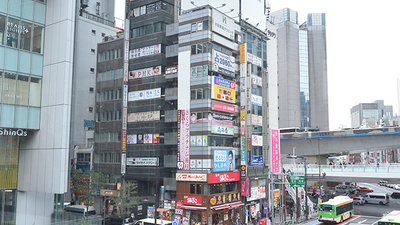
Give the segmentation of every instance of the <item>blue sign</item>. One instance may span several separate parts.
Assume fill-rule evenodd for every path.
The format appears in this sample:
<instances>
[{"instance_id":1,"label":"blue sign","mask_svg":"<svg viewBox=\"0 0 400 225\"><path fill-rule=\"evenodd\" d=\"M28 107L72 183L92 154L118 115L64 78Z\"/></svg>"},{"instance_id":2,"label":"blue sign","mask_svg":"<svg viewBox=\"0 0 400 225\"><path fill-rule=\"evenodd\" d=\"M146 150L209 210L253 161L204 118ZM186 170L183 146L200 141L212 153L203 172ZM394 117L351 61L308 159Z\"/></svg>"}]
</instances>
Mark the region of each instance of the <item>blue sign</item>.
<instances>
[{"instance_id":1,"label":"blue sign","mask_svg":"<svg viewBox=\"0 0 400 225\"><path fill-rule=\"evenodd\" d=\"M214 149L213 158L214 162L214 166L213 168L214 172L229 171L233 171L235 168L235 157L234 150L228 150L218 149Z\"/></svg>"},{"instance_id":2,"label":"blue sign","mask_svg":"<svg viewBox=\"0 0 400 225\"><path fill-rule=\"evenodd\" d=\"M177 221L172 221L172 225L178 225Z\"/></svg>"},{"instance_id":3,"label":"blue sign","mask_svg":"<svg viewBox=\"0 0 400 225\"><path fill-rule=\"evenodd\" d=\"M268 214L268 209L266 208L263 210L264 214Z\"/></svg>"},{"instance_id":4,"label":"blue sign","mask_svg":"<svg viewBox=\"0 0 400 225\"><path fill-rule=\"evenodd\" d=\"M264 202L263 205L263 207L268 207L268 203L266 202Z\"/></svg>"},{"instance_id":5,"label":"blue sign","mask_svg":"<svg viewBox=\"0 0 400 225\"><path fill-rule=\"evenodd\" d=\"M252 166L262 166L263 164L263 156L253 156L252 161Z\"/></svg>"}]
</instances>

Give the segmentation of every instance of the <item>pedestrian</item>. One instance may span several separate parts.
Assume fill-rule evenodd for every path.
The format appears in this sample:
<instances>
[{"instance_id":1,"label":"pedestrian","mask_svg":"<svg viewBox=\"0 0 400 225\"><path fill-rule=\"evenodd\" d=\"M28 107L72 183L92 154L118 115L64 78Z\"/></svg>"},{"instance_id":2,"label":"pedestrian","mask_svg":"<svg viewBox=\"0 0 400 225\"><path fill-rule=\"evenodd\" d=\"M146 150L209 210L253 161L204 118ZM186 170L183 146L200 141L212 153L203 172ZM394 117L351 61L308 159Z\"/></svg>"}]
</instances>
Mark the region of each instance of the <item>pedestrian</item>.
<instances>
[{"instance_id":1,"label":"pedestrian","mask_svg":"<svg viewBox=\"0 0 400 225\"><path fill-rule=\"evenodd\" d=\"M293 210L294 209L290 208L289 212L291 220L292 220L293 216Z\"/></svg>"}]
</instances>

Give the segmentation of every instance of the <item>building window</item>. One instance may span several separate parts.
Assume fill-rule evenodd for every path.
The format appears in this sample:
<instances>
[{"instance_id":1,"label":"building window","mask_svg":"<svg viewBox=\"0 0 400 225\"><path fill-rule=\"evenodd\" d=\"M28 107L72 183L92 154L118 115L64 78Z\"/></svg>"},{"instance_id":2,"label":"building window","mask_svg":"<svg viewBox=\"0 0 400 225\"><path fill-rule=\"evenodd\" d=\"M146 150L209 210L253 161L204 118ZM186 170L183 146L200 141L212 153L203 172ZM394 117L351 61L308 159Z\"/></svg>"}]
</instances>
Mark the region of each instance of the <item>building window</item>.
<instances>
[{"instance_id":1,"label":"building window","mask_svg":"<svg viewBox=\"0 0 400 225\"><path fill-rule=\"evenodd\" d=\"M95 69L94 68L90 68L90 72L93 74L95 71Z\"/></svg>"},{"instance_id":2,"label":"building window","mask_svg":"<svg viewBox=\"0 0 400 225\"><path fill-rule=\"evenodd\" d=\"M92 35L96 35L96 30L92 30Z\"/></svg>"},{"instance_id":3,"label":"building window","mask_svg":"<svg viewBox=\"0 0 400 225\"><path fill-rule=\"evenodd\" d=\"M44 27L39 25L34 25L33 38L33 46L32 51L38 53L43 54L43 50L44 36Z\"/></svg>"},{"instance_id":4,"label":"building window","mask_svg":"<svg viewBox=\"0 0 400 225\"><path fill-rule=\"evenodd\" d=\"M91 54L94 55L95 53L95 49L91 49Z\"/></svg>"},{"instance_id":5,"label":"building window","mask_svg":"<svg viewBox=\"0 0 400 225\"><path fill-rule=\"evenodd\" d=\"M89 112L93 112L93 107L89 107L88 111L89 109Z\"/></svg>"},{"instance_id":6,"label":"building window","mask_svg":"<svg viewBox=\"0 0 400 225\"><path fill-rule=\"evenodd\" d=\"M92 87L90 87L89 90L90 93L93 93L94 92L94 88Z\"/></svg>"},{"instance_id":7,"label":"building window","mask_svg":"<svg viewBox=\"0 0 400 225\"><path fill-rule=\"evenodd\" d=\"M104 37L107 35L105 33L101 33L101 36Z\"/></svg>"}]
</instances>

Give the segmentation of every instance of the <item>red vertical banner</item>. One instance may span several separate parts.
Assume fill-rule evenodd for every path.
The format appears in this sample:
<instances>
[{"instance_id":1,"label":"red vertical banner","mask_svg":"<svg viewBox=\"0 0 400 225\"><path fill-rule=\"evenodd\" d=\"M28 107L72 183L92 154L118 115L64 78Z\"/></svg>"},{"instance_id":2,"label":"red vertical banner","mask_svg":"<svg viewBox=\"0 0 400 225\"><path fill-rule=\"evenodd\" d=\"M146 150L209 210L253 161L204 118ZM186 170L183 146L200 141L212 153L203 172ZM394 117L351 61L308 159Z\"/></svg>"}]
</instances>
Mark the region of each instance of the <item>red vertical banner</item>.
<instances>
[{"instance_id":1,"label":"red vertical banner","mask_svg":"<svg viewBox=\"0 0 400 225\"><path fill-rule=\"evenodd\" d=\"M241 194L242 196L246 196L247 198L246 193L246 181L245 180L241 180Z\"/></svg>"},{"instance_id":2,"label":"red vertical banner","mask_svg":"<svg viewBox=\"0 0 400 225\"><path fill-rule=\"evenodd\" d=\"M280 139L279 130L271 129L271 170L272 173L279 173L280 169Z\"/></svg>"}]
</instances>

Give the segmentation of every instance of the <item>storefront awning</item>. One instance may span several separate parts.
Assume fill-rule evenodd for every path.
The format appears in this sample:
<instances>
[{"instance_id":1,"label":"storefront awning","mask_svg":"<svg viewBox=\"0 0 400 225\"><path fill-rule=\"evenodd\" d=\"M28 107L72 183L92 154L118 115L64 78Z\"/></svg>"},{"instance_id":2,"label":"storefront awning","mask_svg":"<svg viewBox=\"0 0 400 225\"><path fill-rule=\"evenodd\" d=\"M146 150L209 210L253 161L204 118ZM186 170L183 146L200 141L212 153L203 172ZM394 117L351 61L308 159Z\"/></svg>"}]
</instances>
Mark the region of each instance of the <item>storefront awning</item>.
<instances>
[{"instance_id":1,"label":"storefront awning","mask_svg":"<svg viewBox=\"0 0 400 225\"><path fill-rule=\"evenodd\" d=\"M206 207L202 207L190 206L182 206L183 209L192 210L196 210L203 211L207 209Z\"/></svg>"},{"instance_id":2,"label":"storefront awning","mask_svg":"<svg viewBox=\"0 0 400 225\"><path fill-rule=\"evenodd\" d=\"M221 205L219 205L217 206L211 207L211 209L215 210L219 210L227 208L233 208L243 205L245 205L241 202L237 202L233 203Z\"/></svg>"},{"instance_id":3,"label":"storefront awning","mask_svg":"<svg viewBox=\"0 0 400 225\"><path fill-rule=\"evenodd\" d=\"M238 202L230 204L231 207L234 208L244 205L245 204L241 202Z\"/></svg>"}]
</instances>

